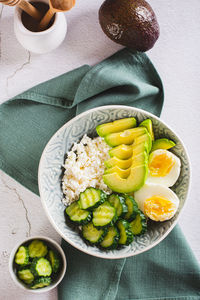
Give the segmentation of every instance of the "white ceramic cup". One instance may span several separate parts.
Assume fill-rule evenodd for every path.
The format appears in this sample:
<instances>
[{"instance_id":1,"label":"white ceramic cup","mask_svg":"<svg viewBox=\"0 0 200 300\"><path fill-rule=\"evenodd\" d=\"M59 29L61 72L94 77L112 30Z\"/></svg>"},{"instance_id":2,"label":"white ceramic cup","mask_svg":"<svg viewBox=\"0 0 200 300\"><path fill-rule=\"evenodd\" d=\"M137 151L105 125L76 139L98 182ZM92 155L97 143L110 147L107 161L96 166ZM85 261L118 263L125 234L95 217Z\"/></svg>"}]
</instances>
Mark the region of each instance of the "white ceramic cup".
<instances>
[{"instance_id":1,"label":"white ceramic cup","mask_svg":"<svg viewBox=\"0 0 200 300\"><path fill-rule=\"evenodd\" d=\"M16 6L14 16L14 31L17 39L22 46L26 49L34 53L41 54L49 52L57 48L63 41L65 37L67 30L67 24L65 16L63 12L59 12L55 14L55 19L52 25L46 30L38 32L33 32L27 29L23 24L21 18L22 10ZM44 2L48 4L50 2L47 0L37 0L37 2Z\"/></svg>"}]
</instances>

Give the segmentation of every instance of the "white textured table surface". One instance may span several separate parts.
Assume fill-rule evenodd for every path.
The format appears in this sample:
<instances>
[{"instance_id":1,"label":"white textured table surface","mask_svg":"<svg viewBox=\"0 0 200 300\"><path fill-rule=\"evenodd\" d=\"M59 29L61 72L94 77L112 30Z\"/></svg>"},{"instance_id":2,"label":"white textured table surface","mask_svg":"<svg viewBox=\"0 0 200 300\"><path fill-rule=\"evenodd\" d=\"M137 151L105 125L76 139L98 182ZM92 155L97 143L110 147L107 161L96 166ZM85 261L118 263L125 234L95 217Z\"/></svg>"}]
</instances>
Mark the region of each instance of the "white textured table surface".
<instances>
[{"instance_id":1,"label":"white textured table surface","mask_svg":"<svg viewBox=\"0 0 200 300\"><path fill-rule=\"evenodd\" d=\"M179 223L196 257L200 262L200 228L199 223L200 199L200 156L199 152L200 142L200 61L199 57L200 41L200 23L199 19L200 5L200 0L181 1L161 0L151 0L149 2L155 10L161 29L160 38L152 50L148 54L159 72L163 81L165 90L165 102L161 116L177 133L183 140L188 150L192 165L192 180L191 191L185 208ZM79 0L72 10L66 14L68 25L68 34L62 45L54 51L45 55L36 55L24 50L15 38L13 27L13 8L0 6L0 103L21 92L33 86L84 64L95 64L115 52L121 47L108 39L102 32L98 23L97 11L102 1ZM60 238L49 222L42 208L39 197L30 192L4 173L0 171L0 209L1 213L0 224L1 231L0 244L0 299L9 300L14 298L18 300L33 299L52 300L57 298L57 290L38 296L24 292L15 286L8 272L8 263L9 255L13 247L19 240L31 235L46 235L60 242Z\"/></svg>"}]
</instances>

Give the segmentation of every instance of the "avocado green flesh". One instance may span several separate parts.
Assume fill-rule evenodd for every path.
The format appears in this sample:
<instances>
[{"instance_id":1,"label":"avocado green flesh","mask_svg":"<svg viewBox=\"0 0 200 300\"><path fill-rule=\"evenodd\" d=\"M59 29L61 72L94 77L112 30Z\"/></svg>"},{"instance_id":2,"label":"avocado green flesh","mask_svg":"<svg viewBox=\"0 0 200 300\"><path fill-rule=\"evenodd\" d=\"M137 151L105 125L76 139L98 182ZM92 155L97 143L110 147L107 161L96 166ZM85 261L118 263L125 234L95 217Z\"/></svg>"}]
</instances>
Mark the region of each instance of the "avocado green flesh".
<instances>
[{"instance_id":1,"label":"avocado green flesh","mask_svg":"<svg viewBox=\"0 0 200 300\"><path fill-rule=\"evenodd\" d=\"M114 156L115 157L110 158L109 160L105 161L105 165L107 168L111 168L115 166L118 166L119 168L126 169L130 167L132 163L133 158L132 157L128 159L120 159Z\"/></svg>"},{"instance_id":2,"label":"avocado green flesh","mask_svg":"<svg viewBox=\"0 0 200 300\"><path fill-rule=\"evenodd\" d=\"M146 164L131 168L130 173L130 175L126 178L121 178L117 172L112 173L108 174L104 174L103 177L104 183L111 189L116 192L123 193L128 193L133 192L141 188L144 184L145 183L148 172L148 168L147 164Z\"/></svg>"},{"instance_id":3,"label":"avocado green flesh","mask_svg":"<svg viewBox=\"0 0 200 300\"><path fill-rule=\"evenodd\" d=\"M139 124L139 127L145 127L148 131L151 137L152 141L154 140L154 136L153 127L151 119L147 119L143 121Z\"/></svg>"},{"instance_id":4,"label":"avocado green flesh","mask_svg":"<svg viewBox=\"0 0 200 300\"><path fill-rule=\"evenodd\" d=\"M129 145L133 143L137 137L147 134L147 129L144 127L135 127L137 128L133 128L125 130L120 132L114 133L109 134L105 136L105 141L109 146L114 147L123 144Z\"/></svg>"},{"instance_id":5,"label":"avocado green flesh","mask_svg":"<svg viewBox=\"0 0 200 300\"><path fill-rule=\"evenodd\" d=\"M109 154L111 157L115 157L121 159L127 159L131 157L133 152L133 150L132 145L127 145L121 144L123 145L120 145L109 150Z\"/></svg>"},{"instance_id":6,"label":"avocado green flesh","mask_svg":"<svg viewBox=\"0 0 200 300\"><path fill-rule=\"evenodd\" d=\"M151 120L146 119L141 126L135 128L131 128L123 131L107 134L104 138L107 144L113 147L109 152L111 158L105 162L106 169L103 176L103 179L106 185L115 192L124 193L134 192L140 188L145 182L147 176L148 170L148 153L150 152L152 145L152 140L151 136L146 127L153 129Z\"/></svg>"},{"instance_id":7,"label":"avocado green flesh","mask_svg":"<svg viewBox=\"0 0 200 300\"><path fill-rule=\"evenodd\" d=\"M122 169L117 166L112 167L114 168L110 168L106 170L105 170L104 174L107 174L116 173L122 178L127 178L130 174L130 168L126 169Z\"/></svg>"},{"instance_id":8,"label":"avocado green flesh","mask_svg":"<svg viewBox=\"0 0 200 300\"><path fill-rule=\"evenodd\" d=\"M139 162L141 162L140 158L141 156L145 156L145 160L149 159L146 153L145 147L141 147L138 149L142 151L135 152L136 154L131 156L129 159L120 159L116 157L115 156L106 161L105 162L105 166L108 168L114 168L112 167L117 166L122 169L126 169L132 166L133 162L137 162L139 159Z\"/></svg>"},{"instance_id":9,"label":"avocado green flesh","mask_svg":"<svg viewBox=\"0 0 200 300\"><path fill-rule=\"evenodd\" d=\"M153 142L151 151L154 151L158 149L164 149L166 150L171 148L175 146L176 144L172 141L168 139L164 138L160 138L162 139L158 139L154 141Z\"/></svg>"},{"instance_id":10,"label":"avocado green flesh","mask_svg":"<svg viewBox=\"0 0 200 300\"><path fill-rule=\"evenodd\" d=\"M133 116L132 118L126 118L114 121L114 122L107 123L101 124L96 127L96 130L99 136L103 137L109 134L118 132L131 128L135 127L137 124L136 120Z\"/></svg>"},{"instance_id":11,"label":"avocado green flesh","mask_svg":"<svg viewBox=\"0 0 200 300\"><path fill-rule=\"evenodd\" d=\"M137 145L138 144L130 145L125 145L123 144L113 148L109 150L109 154L111 157L112 158L120 159L121 160L125 160L129 159L133 156L135 156L142 152L146 151L147 152L149 148L147 143L145 142L141 142L141 143ZM108 163L109 165L109 162Z\"/></svg>"},{"instance_id":12,"label":"avocado green flesh","mask_svg":"<svg viewBox=\"0 0 200 300\"><path fill-rule=\"evenodd\" d=\"M147 133L136 138L133 145L137 145L141 143L146 143L147 145L147 152L149 153L151 151L152 145L152 140L150 135L147 131Z\"/></svg>"},{"instance_id":13,"label":"avocado green flesh","mask_svg":"<svg viewBox=\"0 0 200 300\"><path fill-rule=\"evenodd\" d=\"M123 178L127 178L130 175L131 169L132 168L148 163L148 156L146 152L143 152L132 158L132 163L130 167L125 169L120 168L118 165L113 166L115 167L109 168L104 172L104 174L108 174L113 173L115 172L119 174L119 176Z\"/></svg>"}]
</instances>

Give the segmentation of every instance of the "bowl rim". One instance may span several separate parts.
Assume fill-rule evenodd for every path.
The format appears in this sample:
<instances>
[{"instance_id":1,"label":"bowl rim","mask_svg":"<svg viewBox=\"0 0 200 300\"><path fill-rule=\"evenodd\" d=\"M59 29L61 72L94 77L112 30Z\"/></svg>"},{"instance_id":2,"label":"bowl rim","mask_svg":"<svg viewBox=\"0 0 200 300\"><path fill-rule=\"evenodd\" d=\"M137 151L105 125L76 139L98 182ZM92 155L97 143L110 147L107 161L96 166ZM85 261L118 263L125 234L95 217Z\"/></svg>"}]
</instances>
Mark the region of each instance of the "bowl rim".
<instances>
[{"instance_id":1,"label":"bowl rim","mask_svg":"<svg viewBox=\"0 0 200 300\"><path fill-rule=\"evenodd\" d=\"M47 292L55 288L60 283L64 276L66 272L67 264L66 256L61 246L54 240L48 237L44 236L36 235L38 236L31 236L27 238L22 240L15 245L12 250L9 257L9 271L12 278L16 285L26 291L38 294L39 293ZM51 243L61 256L63 261L63 265L62 270L60 273L59 278L56 282L46 287L42 288L35 289L31 289L21 282L18 279L13 269L13 265L15 254L18 248L25 243L34 239L38 239L44 241L45 241L51 245Z\"/></svg>"},{"instance_id":2,"label":"bowl rim","mask_svg":"<svg viewBox=\"0 0 200 300\"><path fill-rule=\"evenodd\" d=\"M154 247L158 244L165 239L175 226L177 223L182 213L184 208L187 201L190 190L191 184L191 164L188 152L182 140L171 127L158 117L155 115L147 111L142 109L124 105L103 105L105 106L100 106L93 108L81 113L73 118L67 122L56 131L49 140L43 150L40 160L38 170L38 185L40 198L45 212L50 222L55 229L62 238L71 245L77 249L89 255L101 258L108 259L118 259L130 257L143 253L149 250ZM95 111L101 110L105 110L108 109L128 109L131 111L146 114L160 122L165 126L171 131L173 132L176 137L179 141L185 152L188 165L188 175L189 173L188 187L184 203L176 219L167 231L162 235L160 239L154 242L150 245L136 253L126 253L118 257L116 257L105 255L102 251L102 255L95 253L90 253L86 250L78 246L72 241L71 241L66 237L55 223L53 219L50 215L41 194L41 190L40 175L42 171L42 164L43 160L46 150L54 137L61 132L64 128L69 126L75 121L82 117Z\"/></svg>"}]
</instances>

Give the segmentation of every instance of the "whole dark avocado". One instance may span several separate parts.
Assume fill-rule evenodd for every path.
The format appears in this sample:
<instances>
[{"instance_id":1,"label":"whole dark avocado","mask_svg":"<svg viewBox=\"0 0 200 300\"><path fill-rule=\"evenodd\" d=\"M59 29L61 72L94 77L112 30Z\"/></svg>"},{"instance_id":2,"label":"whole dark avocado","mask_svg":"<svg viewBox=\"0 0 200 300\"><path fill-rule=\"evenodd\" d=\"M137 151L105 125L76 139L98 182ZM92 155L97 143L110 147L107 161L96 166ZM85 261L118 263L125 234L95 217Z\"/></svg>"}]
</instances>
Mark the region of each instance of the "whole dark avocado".
<instances>
[{"instance_id":1,"label":"whole dark avocado","mask_svg":"<svg viewBox=\"0 0 200 300\"><path fill-rule=\"evenodd\" d=\"M156 16L153 10L149 4L144 0L105 0L101 6L99 10L99 21L103 31L109 38L115 42L125 46L134 50L145 52L153 47L155 43L159 36L159 25L157 21Z\"/></svg>"}]
</instances>

